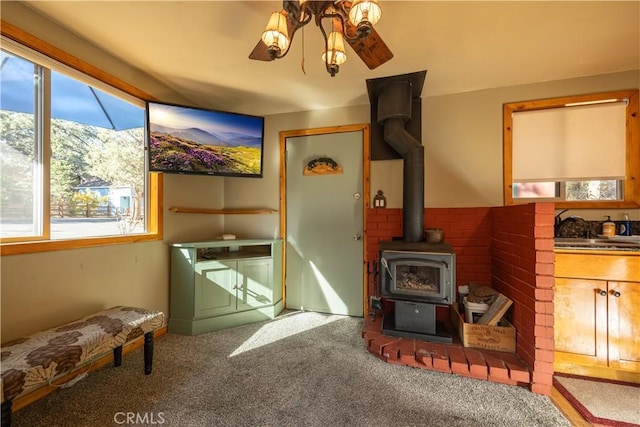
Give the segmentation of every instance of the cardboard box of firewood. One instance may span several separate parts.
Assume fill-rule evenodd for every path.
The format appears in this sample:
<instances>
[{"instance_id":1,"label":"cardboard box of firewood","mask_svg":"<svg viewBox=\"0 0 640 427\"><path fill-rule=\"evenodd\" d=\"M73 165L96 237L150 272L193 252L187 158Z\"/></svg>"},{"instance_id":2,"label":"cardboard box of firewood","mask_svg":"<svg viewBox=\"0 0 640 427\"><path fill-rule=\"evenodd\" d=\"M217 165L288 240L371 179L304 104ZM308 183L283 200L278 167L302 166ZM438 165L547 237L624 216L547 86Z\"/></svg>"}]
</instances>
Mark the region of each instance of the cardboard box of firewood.
<instances>
[{"instance_id":1,"label":"cardboard box of firewood","mask_svg":"<svg viewBox=\"0 0 640 427\"><path fill-rule=\"evenodd\" d=\"M516 329L506 319L501 318L497 325L493 326L485 324L474 324L465 322L463 317L460 313L458 303L453 303L451 307L451 319L453 324L457 331L463 346L467 347L508 352L515 352L516 346Z\"/></svg>"},{"instance_id":2,"label":"cardboard box of firewood","mask_svg":"<svg viewBox=\"0 0 640 427\"><path fill-rule=\"evenodd\" d=\"M468 323L475 323L492 326L496 326L502 318L510 306L512 305L513 301L490 286L486 285L471 284L468 286L469 292L463 299L466 304L478 306L483 308L476 320L475 314L473 319L466 319Z\"/></svg>"}]
</instances>

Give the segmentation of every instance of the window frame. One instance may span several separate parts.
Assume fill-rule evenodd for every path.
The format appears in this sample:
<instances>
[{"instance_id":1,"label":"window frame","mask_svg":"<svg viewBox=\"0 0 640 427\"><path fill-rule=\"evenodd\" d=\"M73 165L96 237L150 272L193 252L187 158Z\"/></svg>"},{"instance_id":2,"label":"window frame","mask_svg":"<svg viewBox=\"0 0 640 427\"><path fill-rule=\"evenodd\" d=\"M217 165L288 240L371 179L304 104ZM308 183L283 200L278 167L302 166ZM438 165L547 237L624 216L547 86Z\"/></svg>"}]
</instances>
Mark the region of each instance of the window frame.
<instances>
[{"instance_id":1,"label":"window frame","mask_svg":"<svg viewBox=\"0 0 640 427\"><path fill-rule=\"evenodd\" d=\"M509 103L503 104L503 192L504 206L529 203L533 201L555 201L556 208L600 209L633 208L640 207L640 130L639 89L624 90L589 94ZM609 99L628 99L626 110L625 174L623 182L623 199L612 201L572 201L552 199L532 198L513 198L513 169L512 158L513 152L512 129L513 121L512 116L514 112L556 108L560 108L573 103L596 102Z\"/></svg>"},{"instance_id":2,"label":"window frame","mask_svg":"<svg viewBox=\"0 0 640 427\"><path fill-rule=\"evenodd\" d=\"M146 232L121 236L91 237L73 239L51 240L34 240L28 237L20 238L0 239L0 256L102 246L163 240L163 177L161 173L152 173L147 174L147 193L146 202L148 203ZM143 101L158 100L152 96L80 59L36 37L1 19L0 32L3 36L75 70ZM49 168L44 168L45 174L42 181L47 184L50 180L48 174ZM49 186L45 184L45 196L49 193ZM48 196L43 201L48 204ZM50 226L45 222L44 227Z\"/></svg>"}]
</instances>

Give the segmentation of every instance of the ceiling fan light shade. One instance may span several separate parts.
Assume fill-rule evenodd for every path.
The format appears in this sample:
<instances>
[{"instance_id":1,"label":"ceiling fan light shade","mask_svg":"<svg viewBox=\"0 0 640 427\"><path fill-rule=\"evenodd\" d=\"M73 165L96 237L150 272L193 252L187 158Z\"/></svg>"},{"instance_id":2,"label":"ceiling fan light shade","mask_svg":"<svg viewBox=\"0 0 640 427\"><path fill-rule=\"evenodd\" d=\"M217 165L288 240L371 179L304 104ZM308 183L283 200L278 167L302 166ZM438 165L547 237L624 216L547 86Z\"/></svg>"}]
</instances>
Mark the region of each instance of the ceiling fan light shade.
<instances>
[{"instance_id":1,"label":"ceiling fan light shade","mask_svg":"<svg viewBox=\"0 0 640 427\"><path fill-rule=\"evenodd\" d=\"M322 55L322 59L325 63L335 65L340 65L344 63L347 58L345 49L344 44L343 34L340 32L330 32L327 39L327 46L329 54L327 59L327 50L324 51Z\"/></svg>"},{"instance_id":2,"label":"ceiling fan light shade","mask_svg":"<svg viewBox=\"0 0 640 427\"><path fill-rule=\"evenodd\" d=\"M381 9L378 3L378 0L355 0L353 3L349 12L349 21L356 26L365 25L373 26L381 19Z\"/></svg>"},{"instance_id":3,"label":"ceiling fan light shade","mask_svg":"<svg viewBox=\"0 0 640 427\"><path fill-rule=\"evenodd\" d=\"M276 11L272 13L266 28L262 35L262 41L266 44L269 49L270 56L273 58L281 56L282 52L286 52L290 42L288 35L286 16L281 12Z\"/></svg>"},{"instance_id":4,"label":"ceiling fan light shade","mask_svg":"<svg viewBox=\"0 0 640 427\"><path fill-rule=\"evenodd\" d=\"M330 32L326 41L325 50L322 55L322 59L325 63L326 69L333 78L339 70L339 66L346 61L347 57L344 47L344 40L342 32Z\"/></svg>"}]
</instances>

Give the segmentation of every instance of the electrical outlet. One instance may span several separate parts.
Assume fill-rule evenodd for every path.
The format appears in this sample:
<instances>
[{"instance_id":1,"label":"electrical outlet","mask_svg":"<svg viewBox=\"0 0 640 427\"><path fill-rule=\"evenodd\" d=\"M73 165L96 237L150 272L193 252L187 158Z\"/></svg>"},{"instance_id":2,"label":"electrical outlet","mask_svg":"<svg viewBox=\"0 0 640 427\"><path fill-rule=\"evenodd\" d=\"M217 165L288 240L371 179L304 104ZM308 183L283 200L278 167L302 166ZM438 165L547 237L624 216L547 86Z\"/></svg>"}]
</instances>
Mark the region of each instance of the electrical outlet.
<instances>
[{"instance_id":1,"label":"electrical outlet","mask_svg":"<svg viewBox=\"0 0 640 427\"><path fill-rule=\"evenodd\" d=\"M382 302L380 297L371 296L370 299L370 304L372 309L377 310L382 310Z\"/></svg>"}]
</instances>

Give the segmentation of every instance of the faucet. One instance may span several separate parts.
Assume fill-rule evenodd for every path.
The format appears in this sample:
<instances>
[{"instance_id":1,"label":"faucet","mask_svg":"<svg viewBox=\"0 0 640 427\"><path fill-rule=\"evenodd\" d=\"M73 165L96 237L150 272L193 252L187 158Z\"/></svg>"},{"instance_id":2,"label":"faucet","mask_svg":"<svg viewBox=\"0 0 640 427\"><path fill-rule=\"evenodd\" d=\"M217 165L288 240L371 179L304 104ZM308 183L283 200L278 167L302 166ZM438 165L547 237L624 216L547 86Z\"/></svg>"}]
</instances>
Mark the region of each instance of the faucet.
<instances>
[{"instance_id":1,"label":"faucet","mask_svg":"<svg viewBox=\"0 0 640 427\"><path fill-rule=\"evenodd\" d=\"M561 215L569 210L570 209L565 209L555 215L554 222L554 237L559 237L559 230L561 225L563 224L564 220L562 220Z\"/></svg>"}]
</instances>

